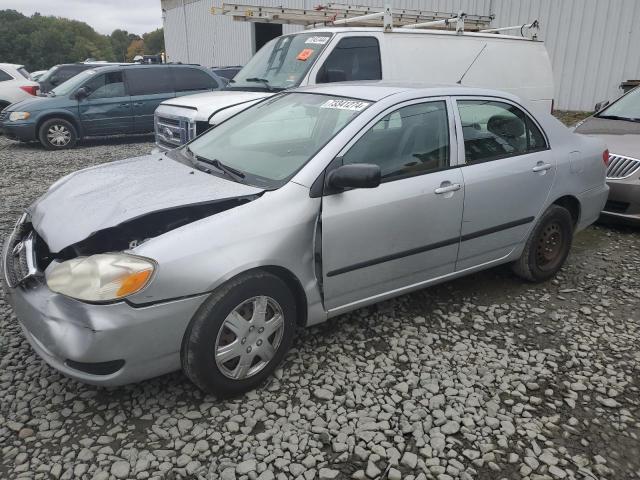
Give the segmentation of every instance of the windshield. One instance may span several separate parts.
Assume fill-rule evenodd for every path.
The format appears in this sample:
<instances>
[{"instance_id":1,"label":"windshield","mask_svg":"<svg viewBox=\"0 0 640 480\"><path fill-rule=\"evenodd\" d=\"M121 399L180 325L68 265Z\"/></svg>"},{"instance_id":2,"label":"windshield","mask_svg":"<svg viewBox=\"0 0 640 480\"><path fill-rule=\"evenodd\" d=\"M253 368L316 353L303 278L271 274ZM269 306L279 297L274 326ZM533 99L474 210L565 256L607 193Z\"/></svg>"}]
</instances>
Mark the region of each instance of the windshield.
<instances>
[{"instance_id":1,"label":"windshield","mask_svg":"<svg viewBox=\"0 0 640 480\"><path fill-rule=\"evenodd\" d=\"M56 96L61 96L68 95L79 87L87 80L95 75L97 71L93 69L89 69L82 72L72 77L68 80L62 83L55 88L49 92Z\"/></svg>"},{"instance_id":2,"label":"windshield","mask_svg":"<svg viewBox=\"0 0 640 480\"><path fill-rule=\"evenodd\" d=\"M311 159L329 140L362 111L369 106L371 102L348 98L306 93L290 93L273 97L233 117L194 140L185 147L185 155L192 155L193 162L197 164L200 157L205 168L204 161L215 161L244 175L243 180L247 183L267 188L275 188L281 185Z\"/></svg>"},{"instance_id":3,"label":"windshield","mask_svg":"<svg viewBox=\"0 0 640 480\"><path fill-rule=\"evenodd\" d=\"M255 89L262 90L280 90L299 85L305 75L331 37L331 33L305 33L278 37L272 40L256 53L234 78L229 89L251 90Z\"/></svg>"},{"instance_id":4,"label":"windshield","mask_svg":"<svg viewBox=\"0 0 640 480\"><path fill-rule=\"evenodd\" d=\"M640 121L640 88L636 88L622 97L613 104L601 112L597 114L597 117L617 117L621 119L627 119L636 121Z\"/></svg>"}]
</instances>

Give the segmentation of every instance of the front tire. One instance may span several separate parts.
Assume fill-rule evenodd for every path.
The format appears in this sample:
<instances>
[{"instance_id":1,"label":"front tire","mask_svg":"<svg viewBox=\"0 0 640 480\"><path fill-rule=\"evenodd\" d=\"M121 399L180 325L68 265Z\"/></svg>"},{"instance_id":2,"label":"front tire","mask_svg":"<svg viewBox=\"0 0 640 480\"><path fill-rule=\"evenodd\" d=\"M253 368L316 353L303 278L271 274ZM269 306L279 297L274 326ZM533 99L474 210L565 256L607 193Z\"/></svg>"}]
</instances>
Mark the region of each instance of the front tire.
<instances>
[{"instance_id":1,"label":"front tire","mask_svg":"<svg viewBox=\"0 0 640 480\"><path fill-rule=\"evenodd\" d=\"M296 322L296 302L287 285L278 277L267 272L255 271L238 276L214 291L195 314L188 327L183 339L181 351L181 362L185 374L202 390L223 397L236 395L255 388L274 372L292 344Z\"/></svg>"},{"instance_id":2,"label":"front tire","mask_svg":"<svg viewBox=\"0 0 640 480\"><path fill-rule=\"evenodd\" d=\"M545 281L554 276L562 267L569 253L572 243L574 227L572 216L568 210L558 205L551 205L544 213L528 239L521 257L511 266L515 274L528 281L535 282Z\"/></svg>"},{"instance_id":3,"label":"front tire","mask_svg":"<svg viewBox=\"0 0 640 480\"><path fill-rule=\"evenodd\" d=\"M60 150L74 147L78 139L78 135L74 125L65 119L58 118L54 118L45 121L40 127L38 135L41 143L47 150Z\"/></svg>"}]
</instances>

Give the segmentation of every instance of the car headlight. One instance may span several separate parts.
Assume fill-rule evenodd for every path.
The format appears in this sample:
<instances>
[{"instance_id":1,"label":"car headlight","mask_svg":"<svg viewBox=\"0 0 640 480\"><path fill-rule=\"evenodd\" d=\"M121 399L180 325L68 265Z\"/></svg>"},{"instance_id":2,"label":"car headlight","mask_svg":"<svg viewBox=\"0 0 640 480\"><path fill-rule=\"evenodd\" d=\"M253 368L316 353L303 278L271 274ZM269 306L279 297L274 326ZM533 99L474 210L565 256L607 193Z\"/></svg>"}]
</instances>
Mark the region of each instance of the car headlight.
<instances>
[{"instance_id":1,"label":"car headlight","mask_svg":"<svg viewBox=\"0 0 640 480\"><path fill-rule=\"evenodd\" d=\"M79 300L99 302L121 299L140 291L147 286L151 279L156 266L152 260L124 253L114 253L112 254L98 254L87 257L82 257L50 265L45 272L46 281L50 290Z\"/></svg>"},{"instance_id":2,"label":"car headlight","mask_svg":"<svg viewBox=\"0 0 640 480\"><path fill-rule=\"evenodd\" d=\"M9 120L12 121L26 120L30 117L30 113L28 112L22 112L14 111L16 112L11 112L9 116Z\"/></svg>"}]
</instances>

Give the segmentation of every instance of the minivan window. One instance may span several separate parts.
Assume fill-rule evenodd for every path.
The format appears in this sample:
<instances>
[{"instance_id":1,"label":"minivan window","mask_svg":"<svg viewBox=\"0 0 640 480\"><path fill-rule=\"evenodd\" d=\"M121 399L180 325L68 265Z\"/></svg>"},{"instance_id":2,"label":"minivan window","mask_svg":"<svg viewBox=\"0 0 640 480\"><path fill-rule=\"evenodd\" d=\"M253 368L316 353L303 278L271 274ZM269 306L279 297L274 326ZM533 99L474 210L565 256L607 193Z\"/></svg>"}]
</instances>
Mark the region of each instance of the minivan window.
<instances>
[{"instance_id":1,"label":"minivan window","mask_svg":"<svg viewBox=\"0 0 640 480\"><path fill-rule=\"evenodd\" d=\"M89 79L97 74L97 70L93 69L89 69L91 70L86 70L73 77L67 81L59 85L48 93L53 96L61 96L70 94L75 91L81 86Z\"/></svg>"},{"instance_id":2,"label":"minivan window","mask_svg":"<svg viewBox=\"0 0 640 480\"><path fill-rule=\"evenodd\" d=\"M0 82L11 80L14 78L2 70L0 70Z\"/></svg>"},{"instance_id":3,"label":"minivan window","mask_svg":"<svg viewBox=\"0 0 640 480\"><path fill-rule=\"evenodd\" d=\"M543 134L530 118L521 110L513 105L501 102L486 100L457 100L462 127L465 149L465 160L467 164L473 164L508 157L520 155L546 149L547 145Z\"/></svg>"},{"instance_id":4,"label":"minivan window","mask_svg":"<svg viewBox=\"0 0 640 480\"><path fill-rule=\"evenodd\" d=\"M274 97L240 113L192 141L187 147L195 156L218 161L245 174L247 183L274 188L281 185L312 158L333 136L369 106L371 102L356 99L305 93L290 93Z\"/></svg>"},{"instance_id":5,"label":"minivan window","mask_svg":"<svg viewBox=\"0 0 640 480\"><path fill-rule=\"evenodd\" d=\"M343 157L343 164L372 163L380 167L383 181L418 175L440 170L449 166L449 123L445 101L434 101L403 107L385 116L369 129L349 150Z\"/></svg>"},{"instance_id":6,"label":"minivan window","mask_svg":"<svg viewBox=\"0 0 640 480\"><path fill-rule=\"evenodd\" d=\"M182 67L180 68L172 68L175 84L175 92L181 92L217 89L218 85L215 79L201 70L193 68Z\"/></svg>"},{"instance_id":7,"label":"minivan window","mask_svg":"<svg viewBox=\"0 0 640 480\"><path fill-rule=\"evenodd\" d=\"M150 67L146 68L132 68L126 70L127 82L131 96L142 95L148 95L173 92L174 88L169 69L165 67Z\"/></svg>"},{"instance_id":8,"label":"minivan window","mask_svg":"<svg viewBox=\"0 0 640 480\"><path fill-rule=\"evenodd\" d=\"M230 85L230 89L282 90L299 85L302 80L321 52L329 42L331 34L318 32L281 36L270 41L252 57L248 63L236 75Z\"/></svg>"},{"instance_id":9,"label":"minivan window","mask_svg":"<svg viewBox=\"0 0 640 480\"><path fill-rule=\"evenodd\" d=\"M123 75L121 71L107 72L106 74L98 75L84 85L89 91L88 98L94 99L101 98L109 98L125 96L125 88L123 80Z\"/></svg>"},{"instance_id":10,"label":"minivan window","mask_svg":"<svg viewBox=\"0 0 640 480\"><path fill-rule=\"evenodd\" d=\"M382 74L380 52L378 41L375 37L348 37L341 40L331 53L318 73L316 83L324 83L344 81L365 80L377 80L382 79Z\"/></svg>"}]
</instances>

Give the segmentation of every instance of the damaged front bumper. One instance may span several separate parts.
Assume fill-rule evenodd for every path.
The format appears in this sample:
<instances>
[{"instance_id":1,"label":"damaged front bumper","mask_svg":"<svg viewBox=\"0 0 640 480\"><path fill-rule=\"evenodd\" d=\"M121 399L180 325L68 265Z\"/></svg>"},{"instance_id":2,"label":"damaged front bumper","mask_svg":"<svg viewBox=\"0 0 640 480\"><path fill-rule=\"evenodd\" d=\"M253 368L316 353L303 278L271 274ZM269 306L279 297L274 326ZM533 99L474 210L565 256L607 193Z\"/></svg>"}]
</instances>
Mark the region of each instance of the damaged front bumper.
<instances>
[{"instance_id":1,"label":"damaged front bumper","mask_svg":"<svg viewBox=\"0 0 640 480\"><path fill-rule=\"evenodd\" d=\"M139 381L180 369L180 351L182 338L190 320L206 297L200 296L137 307L126 302L107 304L89 304L49 291L42 277L36 277L13 288L8 285L5 275L1 275L8 302L13 308L24 334L33 348L48 364L66 375L89 384L108 386L116 386ZM2 261L7 258L10 241L5 243Z\"/></svg>"}]
</instances>

